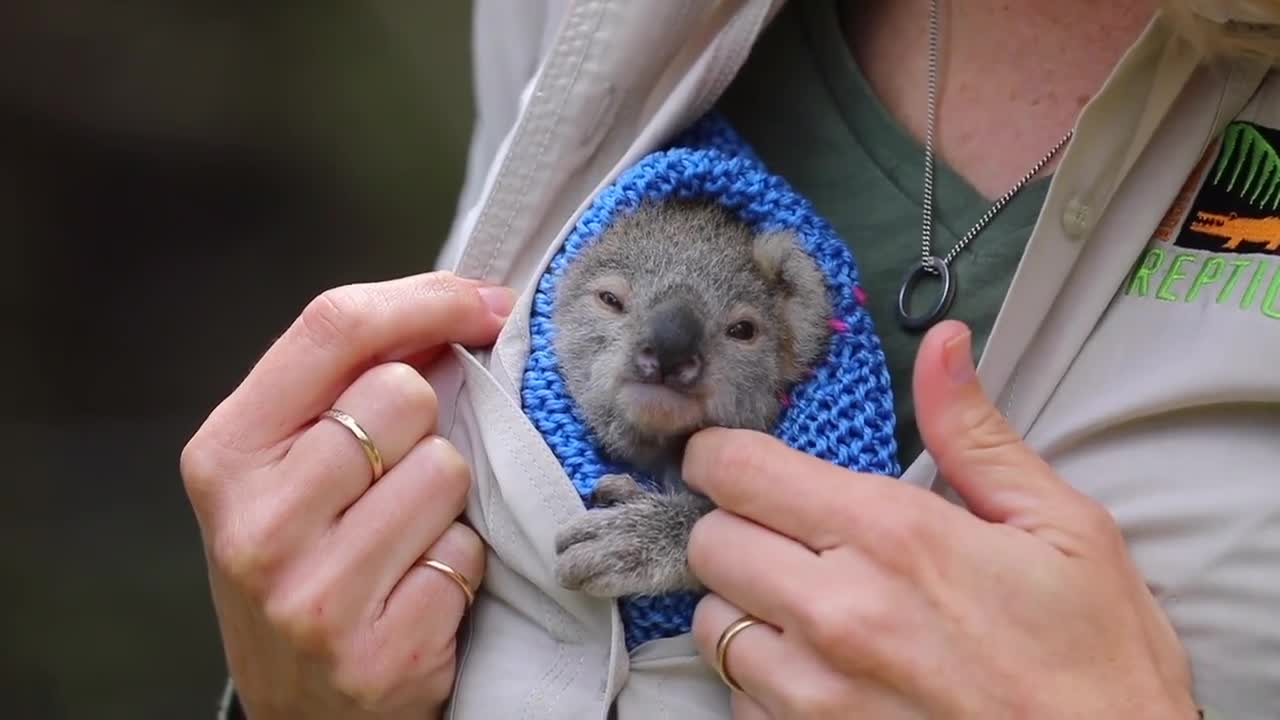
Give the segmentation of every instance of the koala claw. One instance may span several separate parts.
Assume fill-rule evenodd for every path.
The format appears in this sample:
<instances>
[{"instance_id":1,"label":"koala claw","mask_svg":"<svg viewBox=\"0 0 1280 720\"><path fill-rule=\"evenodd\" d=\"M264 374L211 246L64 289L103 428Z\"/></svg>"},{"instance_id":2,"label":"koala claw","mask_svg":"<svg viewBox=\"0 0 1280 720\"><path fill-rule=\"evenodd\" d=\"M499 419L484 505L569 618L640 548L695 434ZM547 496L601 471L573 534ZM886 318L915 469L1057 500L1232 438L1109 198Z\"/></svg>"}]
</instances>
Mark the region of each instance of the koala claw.
<instances>
[{"instance_id":1,"label":"koala claw","mask_svg":"<svg viewBox=\"0 0 1280 720\"><path fill-rule=\"evenodd\" d=\"M607 506L624 503L635 500L645 495L645 491L630 475L622 474L603 475L598 481L592 496L593 502L598 506Z\"/></svg>"}]
</instances>

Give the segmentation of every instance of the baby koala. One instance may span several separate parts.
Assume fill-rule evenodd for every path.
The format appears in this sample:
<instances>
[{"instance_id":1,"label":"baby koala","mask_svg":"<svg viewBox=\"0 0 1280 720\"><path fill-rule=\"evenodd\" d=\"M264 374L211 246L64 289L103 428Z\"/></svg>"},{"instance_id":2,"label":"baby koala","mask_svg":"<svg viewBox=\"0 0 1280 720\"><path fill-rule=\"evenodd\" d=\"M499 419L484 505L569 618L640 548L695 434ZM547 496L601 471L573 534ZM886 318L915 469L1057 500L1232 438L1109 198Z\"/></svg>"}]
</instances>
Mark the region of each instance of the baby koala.
<instances>
[{"instance_id":1,"label":"baby koala","mask_svg":"<svg viewBox=\"0 0 1280 720\"><path fill-rule=\"evenodd\" d=\"M563 527L556 538L557 579L564 587L604 598L702 589L687 567L687 540L695 522L714 507L707 498L688 489L681 480L682 455L688 437L699 429L714 426L769 431L781 413L784 393L826 354L831 310L822 273L790 232L756 233L713 201L670 201L644 204L629 216L621 217L572 262L561 279L554 306L555 348L567 387L604 454L642 472L661 486L656 492L646 490L627 474L600 477L592 499L597 507Z\"/></svg>"}]
</instances>

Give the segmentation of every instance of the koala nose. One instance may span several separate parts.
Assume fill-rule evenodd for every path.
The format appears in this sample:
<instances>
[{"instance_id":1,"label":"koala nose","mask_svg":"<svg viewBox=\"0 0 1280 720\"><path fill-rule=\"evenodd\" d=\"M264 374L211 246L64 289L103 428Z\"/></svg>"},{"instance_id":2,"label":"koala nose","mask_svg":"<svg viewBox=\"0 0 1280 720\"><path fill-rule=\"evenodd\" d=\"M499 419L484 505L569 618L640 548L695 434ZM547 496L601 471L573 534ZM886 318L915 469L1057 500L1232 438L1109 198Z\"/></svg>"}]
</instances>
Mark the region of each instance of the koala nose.
<instances>
[{"instance_id":1,"label":"koala nose","mask_svg":"<svg viewBox=\"0 0 1280 720\"><path fill-rule=\"evenodd\" d=\"M702 362L698 354L684 355L665 355L658 351L652 345L645 345L639 351L636 358L636 366L640 379L648 383L665 384L679 390L688 390L701 378Z\"/></svg>"},{"instance_id":2,"label":"koala nose","mask_svg":"<svg viewBox=\"0 0 1280 720\"><path fill-rule=\"evenodd\" d=\"M677 389L684 390L693 386L700 379L703 363L700 352L703 325L694 310L684 303L669 303L656 309L650 329L649 342L642 344L635 360L638 376L646 382L666 384Z\"/></svg>"}]
</instances>

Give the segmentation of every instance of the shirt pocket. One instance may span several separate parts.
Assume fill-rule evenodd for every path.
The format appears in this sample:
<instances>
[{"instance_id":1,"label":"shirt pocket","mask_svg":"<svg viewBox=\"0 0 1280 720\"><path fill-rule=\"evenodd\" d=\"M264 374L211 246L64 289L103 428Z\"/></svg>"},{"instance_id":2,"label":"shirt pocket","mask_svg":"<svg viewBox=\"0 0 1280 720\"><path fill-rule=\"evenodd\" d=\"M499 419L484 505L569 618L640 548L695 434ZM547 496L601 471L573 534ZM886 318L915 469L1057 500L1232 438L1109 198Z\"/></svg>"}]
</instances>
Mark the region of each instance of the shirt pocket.
<instances>
[{"instance_id":1,"label":"shirt pocket","mask_svg":"<svg viewBox=\"0 0 1280 720\"><path fill-rule=\"evenodd\" d=\"M626 670L621 622L613 603L560 588L554 577L554 535L560 524L577 512L586 512L554 455L522 412L518 402L473 354L456 346L452 356L435 365L428 377L437 391L440 409L439 433L453 443L471 467L472 483L464 520L477 531L487 546L485 577L459 634L457 679L447 717L463 720L514 717L530 719L608 718L610 700Z\"/></svg>"},{"instance_id":2,"label":"shirt pocket","mask_svg":"<svg viewBox=\"0 0 1280 720\"><path fill-rule=\"evenodd\" d=\"M728 688L697 652L690 633L652 640L638 646L632 651L627 682L616 702L616 720L726 720L731 717Z\"/></svg>"}]
</instances>

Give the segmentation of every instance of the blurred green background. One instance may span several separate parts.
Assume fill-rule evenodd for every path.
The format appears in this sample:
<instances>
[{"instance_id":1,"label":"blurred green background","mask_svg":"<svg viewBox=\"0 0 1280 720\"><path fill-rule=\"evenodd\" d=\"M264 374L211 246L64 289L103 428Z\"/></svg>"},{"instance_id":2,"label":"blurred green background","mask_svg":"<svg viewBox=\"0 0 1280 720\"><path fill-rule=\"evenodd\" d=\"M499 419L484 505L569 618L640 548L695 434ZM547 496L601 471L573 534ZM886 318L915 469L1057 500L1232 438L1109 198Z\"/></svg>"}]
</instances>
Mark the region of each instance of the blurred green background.
<instances>
[{"instance_id":1,"label":"blurred green background","mask_svg":"<svg viewBox=\"0 0 1280 720\"><path fill-rule=\"evenodd\" d=\"M330 286L427 270L453 217L472 116L469 59L470 3L315 0L303 3L194 0L99 3L20 0L0 8L0 379L0 449L7 471L0 503L0 634L0 718L212 718L224 673L195 526L176 470L180 448L212 406L230 391L269 342L313 295Z\"/></svg>"}]
</instances>

